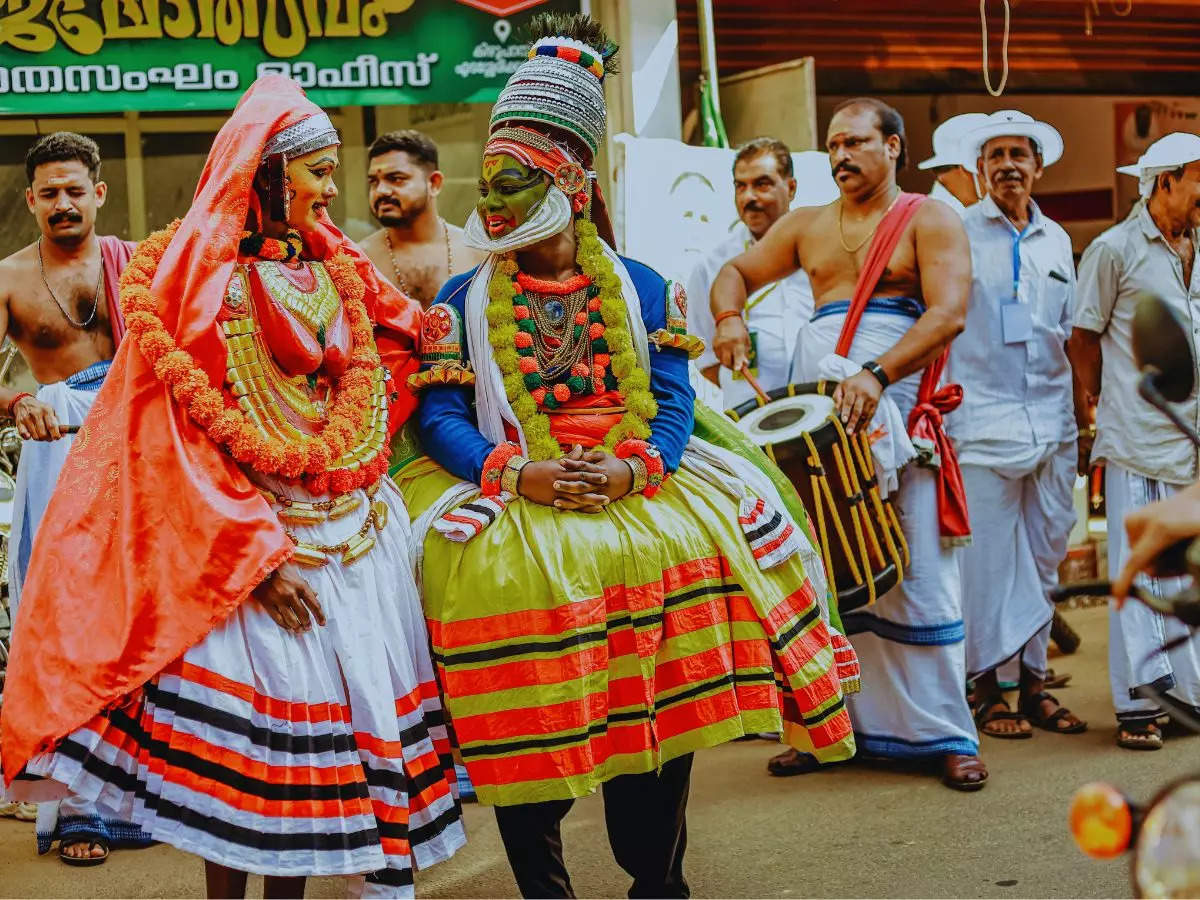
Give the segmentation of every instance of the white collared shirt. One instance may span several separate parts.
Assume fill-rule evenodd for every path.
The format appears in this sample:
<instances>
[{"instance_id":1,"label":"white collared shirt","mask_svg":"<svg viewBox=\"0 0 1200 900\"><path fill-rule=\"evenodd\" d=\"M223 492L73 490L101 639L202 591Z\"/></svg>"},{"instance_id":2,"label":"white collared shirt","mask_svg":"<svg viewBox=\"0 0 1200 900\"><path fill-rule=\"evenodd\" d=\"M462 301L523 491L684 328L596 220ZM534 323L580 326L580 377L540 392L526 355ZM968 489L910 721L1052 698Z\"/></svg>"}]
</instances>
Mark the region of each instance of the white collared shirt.
<instances>
[{"instance_id":1,"label":"white collared shirt","mask_svg":"<svg viewBox=\"0 0 1200 900\"><path fill-rule=\"evenodd\" d=\"M1182 262L1157 227L1146 205L1096 238L1081 257L1075 326L1101 334L1102 373L1093 460L1108 460L1137 474L1174 484L1187 484L1197 479L1197 453L1189 440L1177 431L1165 416L1138 395L1137 386L1140 375L1132 354L1132 323L1139 292L1146 291L1160 296L1187 327L1194 355L1200 334L1200 265L1193 264L1190 286L1184 283ZM1195 388L1190 398L1174 406L1187 423L1200 427L1200 403Z\"/></svg>"},{"instance_id":2,"label":"white collared shirt","mask_svg":"<svg viewBox=\"0 0 1200 900\"><path fill-rule=\"evenodd\" d=\"M1071 369L1064 345L1070 333L1075 287L1075 276L1070 238L1058 224L1044 217L1032 200L1030 221L1021 235L990 196L967 209L963 222L971 247L972 279L965 329L951 344L948 365L949 379L963 386L964 403L945 420L958 445L960 461L975 465L1004 464L1004 460L991 451L1000 442L1018 442L1026 446L1053 444L1076 438ZM1029 338L1019 343L1005 343L1003 306L1015 303L1027 307L1033 324Z\"/></svg>"},{"instance_id":3,"label":"white collared shirt","mask_svg":"<svg viewBox=\"0 0 1200 900\"><path fill-rule=\"evenodd\" d=\"M799 270L786 278L762 288L748 298L745 315L748 330L753 334L757 353L757 380L765 391L787 385L798 334L813 314L814 302L811 285L807 274ZM715 328L709 302L709 292L721 266L747 249L753 241L748 229L740 222L732 233L695 266L686 283L688 298L688 331L705 340L705 351L695 362L700 370L718 363L712 345ZM732 408L754 397L754 392L743 378L734 378L731 371L723 367L718 371L726 409Z\"/></svg>"}]
</instances>

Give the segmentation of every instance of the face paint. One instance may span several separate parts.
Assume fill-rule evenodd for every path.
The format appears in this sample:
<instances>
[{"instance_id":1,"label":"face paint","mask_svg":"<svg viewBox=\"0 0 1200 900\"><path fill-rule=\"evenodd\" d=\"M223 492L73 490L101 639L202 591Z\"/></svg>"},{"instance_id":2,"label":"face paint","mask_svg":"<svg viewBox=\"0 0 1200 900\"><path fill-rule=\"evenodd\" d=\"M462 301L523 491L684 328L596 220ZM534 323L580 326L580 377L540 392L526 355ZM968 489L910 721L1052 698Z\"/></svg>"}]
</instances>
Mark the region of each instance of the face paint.
<instances>
[{"instance_id":1,"label":"face paint","mask_svg":"<svg viewBox=\"0 0 1200 900\"><path fill-rule=\"evenodd\" d=\"M523 224L538 204L545 198L549 185L548 177L539 170L531 168L507 154L487 155L483 160L482 175L479 185L481 198L477 205L477 210L487 233L493 239L509 234Z\"/></svg>"},{"instance_id":2,"label":"face paint","mask_svg":"<svg viewBox=\"0 0 1200 900\"><path fill-rule=\"evenodd\" d=\"M286 188L288 200L288 224L293 228L303 231L311 231L316 228L320 215L337 195L338 191L334 183L334 173L339 166L338 146L330 146L296 158L288 162L286 168Z\"/></svg>"}]
</instances>

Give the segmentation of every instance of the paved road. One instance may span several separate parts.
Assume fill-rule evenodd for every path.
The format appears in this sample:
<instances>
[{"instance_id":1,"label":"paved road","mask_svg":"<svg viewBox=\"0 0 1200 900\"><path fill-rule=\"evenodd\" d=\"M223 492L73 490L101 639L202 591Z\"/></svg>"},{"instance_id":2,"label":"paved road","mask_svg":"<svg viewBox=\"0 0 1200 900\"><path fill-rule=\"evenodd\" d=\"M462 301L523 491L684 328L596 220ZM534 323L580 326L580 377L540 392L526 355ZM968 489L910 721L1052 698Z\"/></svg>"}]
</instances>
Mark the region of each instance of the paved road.
<instances>
[{"instance_id":1,"label":"paved road","mask_svg":"<svg viewBox=\"0 0 1200 900\"><path fill-rule=\"evenodd\" d=\"M687 872L696 897L1128 897L1127 860L1098 864L1077 853L1065 828L1065 809L1076 786L1099 777L1124 786L1133 797L1150 797L1157 786L1197 765L1200 737L1172 739L1161 753L1134 753L1115 749L1107 688L1104 609L1070 612L1070 620L1085 638L1080 653L1054 662L1076 678L1059 696L1094 726L1088 734L1072 737L1043 734L1024 742L985 741L984 752L993 776L985 791L971 795L949 791L927 774L848 765L819 775L780 780L768 777L762 767L773 748L760 742L731 744L699 755L694 772ZM167 847L116 854L97 870L70 870L51 856L36 858L30 825L0 819L0 897L203 897L201 862ZM508 897L515 892L489 809L467 807L470 843L455 859L418 876L418 895L425 897ZM564 826L564 841L579 896L623 897L628 885L607 848L599 798L580 801ZM308 897L341 897L344 881L327 877L309 882Z\"/></svg>"}]
</instances>

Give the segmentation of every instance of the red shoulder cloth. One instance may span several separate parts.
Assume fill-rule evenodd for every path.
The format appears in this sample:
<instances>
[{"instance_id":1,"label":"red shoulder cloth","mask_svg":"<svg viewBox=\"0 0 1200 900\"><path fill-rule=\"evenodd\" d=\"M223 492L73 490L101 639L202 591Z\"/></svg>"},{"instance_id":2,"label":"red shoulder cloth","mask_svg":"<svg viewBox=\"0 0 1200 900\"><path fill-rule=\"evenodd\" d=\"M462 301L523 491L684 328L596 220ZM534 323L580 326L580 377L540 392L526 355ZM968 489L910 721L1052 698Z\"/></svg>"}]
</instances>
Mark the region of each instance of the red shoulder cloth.
<instances>
[{"instance_id":1,"label":"red shoulder cloth","mask_svg":"<svg viewBox=\"0 0 1200 900\"><path fill-rule=\"evenodd\" d=\"M955 384L938 385L948 356L948 348L922 372L916 403L908 419L909 434L915 440L934 447L934 459L939 459L938 501L940 534L945 539L964 541L971 536L964 488L955 450L944 429L943 416L961 405L963 395L962 386ZM866 305L874 293L885 268L909 223L927 197L921 194L902 193L878 226L856 285L836 349L837 355L847 356Z\"/></svg>"}]
</instances>

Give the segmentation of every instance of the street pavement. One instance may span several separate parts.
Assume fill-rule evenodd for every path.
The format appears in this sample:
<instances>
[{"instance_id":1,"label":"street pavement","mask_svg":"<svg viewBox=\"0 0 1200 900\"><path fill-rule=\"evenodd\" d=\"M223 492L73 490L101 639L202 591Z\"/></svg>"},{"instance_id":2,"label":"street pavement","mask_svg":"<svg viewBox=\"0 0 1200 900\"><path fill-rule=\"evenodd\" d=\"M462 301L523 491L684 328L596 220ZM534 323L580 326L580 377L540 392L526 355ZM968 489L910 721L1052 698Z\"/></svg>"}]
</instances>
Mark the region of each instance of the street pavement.
<instances>
[{"instance_id":1,"label":"street pavement","mask_svg":"<svg viewBox=\"0 0 1200 900\"><path fill-rule=\"evenodd\" d=\"M945 789L932 774L875 765L847 764L819 774L785 779L769 778L764 767L775 746L759 741L732 744L697 755L689 811L689 842L686 871L695 897L1129 897L1128 858L1103 863L1087 859L1073 846L1065 821L1073 790L1089 780L1109 780L1137 799L1148 799L1166 781L1199 768L1200 737L1170 738L1162 752L1140 753L1116 749L1106 673L1106 611L1101 607L1068 612L1068 619L1084 638L1080 652L1051 662L1075 677L1057 696L1093 726L1084 736L1060 736L1039 731L1028 742L984 739L983 752L992 776L981 793L963 794ZM69 869L52 854L36 857L31 824L0 819L0 897L203 897L202 862L166 846L115 853L98 869ZM515 891L490 809L472 805L465 809L470 842L454 859L417 876L418 897L512 897ZM564 822L564 844L576 891L580 897L624 897L629 884L608 850L600 798L582 799ZM344 879L310 879L307 897L343 897ZM251 879L250 896L261 896L261 880Z\"/></svg>"}]
</instances>

